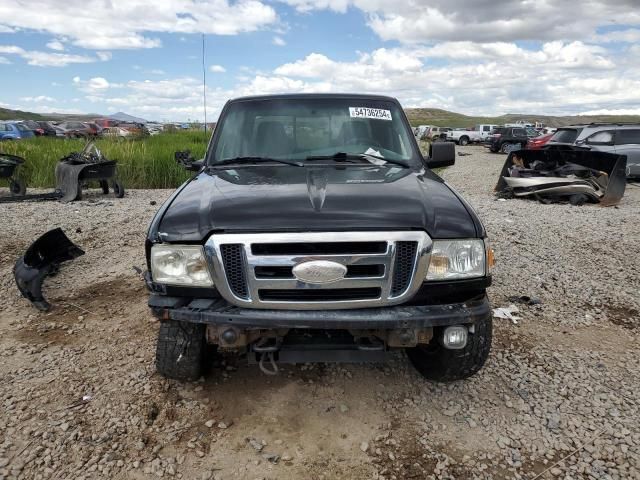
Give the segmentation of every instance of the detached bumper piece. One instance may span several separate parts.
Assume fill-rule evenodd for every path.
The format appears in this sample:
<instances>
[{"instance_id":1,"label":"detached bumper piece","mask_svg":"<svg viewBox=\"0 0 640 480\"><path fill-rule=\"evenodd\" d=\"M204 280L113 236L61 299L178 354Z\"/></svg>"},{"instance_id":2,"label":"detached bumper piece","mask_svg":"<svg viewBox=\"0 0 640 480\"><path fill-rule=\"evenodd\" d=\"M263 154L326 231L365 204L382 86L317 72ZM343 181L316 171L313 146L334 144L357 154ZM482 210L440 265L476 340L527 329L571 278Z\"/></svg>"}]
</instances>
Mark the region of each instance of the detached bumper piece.
<instances>
[{"instance_id":1,"label":"detached bumper piece","mask_svg":"<svg viewBox=\"0 0 640 480\"><path fill-rule=\"evenodd\" d=\"M506 198L523 197L534 198L544 203L567 201L575 205L586 203L598 203L607 206L619 203L624 194L626 183L626 156L575 148L559 148L548 147L541 150L519 150L510 153L504 165L495 189L499 197Z\"/></svg>"},{"instance_id":2,"label":"detached bumper piece","mask_svg":"<svg viewBox=\"0 0 640 480\"><path fill-rule=\"evenodd\" d=\"M180 297L170 297L153 294L149 300L149 305L155 316L161 320L173 320L222 326L229 325L241 328L266 328L270 329L283 328L316 329L383 329L424 328L473 323L477 320L490 317L490 307L487 297L483 295L462 303L419 306L394 306L390 307L334 310L309 310L305 311L285 310L269 310L249 309L233 306L221 299L187 299Z\"/></svg>"},{"instance_id":3,"label":"detached bumper piece","mask_svg":"<svg viewBox=\"0 0 640 480\"><path fill-rule=\"evenodd\" d=\"M38 194L25 194L26 187L16 179L10 178L11 197L0 197L0 203L23 201L43 201L58 200L65 203L82 199L82 188L92 182L97 182L105 195L109 193L111 188L117 198L122 198L125 193L124 187L117 177L117 162L104 157L100 150L90 141L81 152L73 152L59 160L55 169L56 187L53 192ZM16 165L25 162L22 158L4 154L0 154L0 178L8 178L12 175Z\"/></svg>"},{"instance_id":4,"label":"detached bumper piece","mask_svg":"<svg viewBox=\"0 0 640 480\"><path fill-rule=\"evenodd\" d=\"M27 299L38 309L42 311L47 311L52 307L42 295L42 283L47 276L56 274L59 270L60 264L66 261L72 260L86 253L73 243L68 238L60 228L56 228L47 232L40 237L29 247L24 256L18 259L13 270L15 280L18 288L23 296Z\"/></svg>"}]
</instances>

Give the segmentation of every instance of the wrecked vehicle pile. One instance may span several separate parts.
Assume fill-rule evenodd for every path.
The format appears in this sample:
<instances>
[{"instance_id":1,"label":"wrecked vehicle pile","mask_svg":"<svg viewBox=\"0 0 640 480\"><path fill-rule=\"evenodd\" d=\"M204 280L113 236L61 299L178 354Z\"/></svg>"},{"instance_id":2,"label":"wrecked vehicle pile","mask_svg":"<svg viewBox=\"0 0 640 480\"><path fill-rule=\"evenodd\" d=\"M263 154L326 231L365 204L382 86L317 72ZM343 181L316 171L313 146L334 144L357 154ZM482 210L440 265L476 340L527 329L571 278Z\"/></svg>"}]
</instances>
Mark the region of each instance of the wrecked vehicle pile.
<instances>
[{"instance_id":1,"label":"wrecked vehicle pile","mask_svg":"<svg viewBox=\"0 0 640 480\"><path fill-rule=\"evenodd\" d=\"M519 150L510 153L504 165L495 188L496 195L502 198L524 197L533 198L543 203L566 202L576 205L587 203L598 203L606 206L618 203L624 195L626 184L626 156L578 149L548 149L539 150Z\"/></svg>"},{"instance_id":2,"label":"wrecked vehicle pile","mask_svg":"<svg viewBox=\"0 0 640 480\"><path fill-rule=\"evenodd\" d=\"M12 197L0 197L0 202L33 201L59 200L65 203L82 199L82 190L92 182L98 182L104 194L108 194L111 188L117 198L123 198L125 191L123 185L117 178L117 162L106 158L93 142L89 142L81 152L73 152L61 159L55 167L56 188L53 192L47 193L26 195L26 186L12 176L16 165L24 163L24 159L10 155L0 154L0 178L10 177L10 186Z\"/></svg>"}]
</instances>

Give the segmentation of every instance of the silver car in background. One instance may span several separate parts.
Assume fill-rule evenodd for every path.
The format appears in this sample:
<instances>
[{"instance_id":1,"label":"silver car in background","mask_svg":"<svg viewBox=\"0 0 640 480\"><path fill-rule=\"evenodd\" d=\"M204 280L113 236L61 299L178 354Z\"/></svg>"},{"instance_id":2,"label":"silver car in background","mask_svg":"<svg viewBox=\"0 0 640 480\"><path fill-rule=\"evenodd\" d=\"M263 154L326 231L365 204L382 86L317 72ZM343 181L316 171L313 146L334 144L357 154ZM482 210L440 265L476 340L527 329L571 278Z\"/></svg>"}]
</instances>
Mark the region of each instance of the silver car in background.
<instances>
[{"instance_id":1,"label":"silver car in background","mask_svg":"<svg viewBox=\"0 0 640 480\"><path fill-rule=\"evenodd\" d=\"M626 173L628 178L640 178L640 124L591 123L591 124L569 126L559 128L547 144L549 148L565 145L574 146L596 151L619 154L627 156L627 164Z\"/></svg>"}]
</instances>

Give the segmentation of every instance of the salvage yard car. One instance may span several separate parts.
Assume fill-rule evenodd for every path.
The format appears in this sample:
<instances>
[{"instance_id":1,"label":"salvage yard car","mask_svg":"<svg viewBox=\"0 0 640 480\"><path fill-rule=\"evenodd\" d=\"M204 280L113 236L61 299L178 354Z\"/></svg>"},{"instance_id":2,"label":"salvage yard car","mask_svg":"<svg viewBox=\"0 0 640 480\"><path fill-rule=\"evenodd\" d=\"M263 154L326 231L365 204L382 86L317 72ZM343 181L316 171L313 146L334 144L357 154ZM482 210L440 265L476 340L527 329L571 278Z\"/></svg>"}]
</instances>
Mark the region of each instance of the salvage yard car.
<instances>
[{"instance_id":1,"label":"salvage yard car","mask_svg":"<svg viewBox=\"0 0 640 480\"><path fill-rule=\"evenodd\" d=\"M197 173L168 198L151 222L146 243L150 311L160 320L155 366L162 375L182 380L199 378L210 354L244 356L267 373L276 373L278 363L383 361L391 349L402 348L418 371L429 380L448 381L470 377L484 365L491 347L492 323L486 289L490 285L493 257L482 223L467 202L430 169L455 163L455 146L441 141L431 146L431 156L423 158L399 101L389 97L368 95L304 94L239 98L226 103L203 160L194 160L179 152L175 158Z\"/></svg>"},{"instance_id":2,"label":"salvage yard car","mask_svg":"<svg viewBox=\"0 0 640 480\"><path fill-rule=\"evenodd\" d=\"M493 130L486 140L485 145L491 152L496 153L500 152L504 153L508 153L514 150L524 149L530 139L538 137L539 133L534 129L522 126L523 127L500 127Z\"/></svg>"},{"instance_id":3,"label":"salvage yard car","mask_svg":"<svg viewBox=\"0 0 640 480\"><path fill-rule=\"evenodd\" d=\"M547 145L552 148L563 148L567 146L572 146L593 151L613 153L620 155L626 155L627 161L626 173L628 178L640 178L640 124L635 123L592 123L583 125L577 125L559 128L550 139Z\"/></svg>"}]
</instances>

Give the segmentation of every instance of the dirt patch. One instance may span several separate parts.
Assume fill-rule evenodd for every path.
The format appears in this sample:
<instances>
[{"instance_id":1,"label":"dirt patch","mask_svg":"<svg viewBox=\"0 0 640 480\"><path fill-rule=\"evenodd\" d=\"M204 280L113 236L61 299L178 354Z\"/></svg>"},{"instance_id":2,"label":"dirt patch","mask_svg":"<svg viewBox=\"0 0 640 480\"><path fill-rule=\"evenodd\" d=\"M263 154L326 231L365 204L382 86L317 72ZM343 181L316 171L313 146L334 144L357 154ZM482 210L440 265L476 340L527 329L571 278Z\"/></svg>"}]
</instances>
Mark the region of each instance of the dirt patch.
<instances>
[{"instance_id":1,"label":"dirt patch","mask_svg":"<svg viewBox=\"0 0 640 480\"><path fill-rule=\"evenodd\" d=\"M621 306L606 306L607 317L611 322L624 328L633 330L637 328L640 321L640 313L637 309Z\"/></svg>"}]
</instances>

